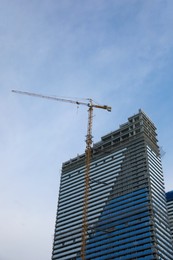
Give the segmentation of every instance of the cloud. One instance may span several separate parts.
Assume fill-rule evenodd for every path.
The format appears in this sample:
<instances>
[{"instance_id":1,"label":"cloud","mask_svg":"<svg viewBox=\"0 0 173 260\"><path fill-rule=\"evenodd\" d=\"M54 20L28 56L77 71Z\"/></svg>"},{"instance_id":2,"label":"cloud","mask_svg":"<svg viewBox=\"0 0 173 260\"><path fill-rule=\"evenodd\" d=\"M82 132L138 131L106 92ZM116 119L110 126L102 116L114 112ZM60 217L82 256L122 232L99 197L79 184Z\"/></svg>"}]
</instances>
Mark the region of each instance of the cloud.
<instances>
[{"instance_id":1,"label":"cloud","mask_svg":"<svg viewBox=\"0 0 173 260\"><path fill-rule=\"evenodd\" d=\"M1 142L0 148L1 172L1 199L0 203L2 211L0 224L2 232L0 238L2 251L0 256L1 260L40 259L45 260L51 257L52 235L54 228L61 164L72 157L84 152L87 124L87 108L81 106L77 108L71 104L63 104L40 99L12 94L11 89L19 89L44 94L71 97L90 97L102 104L110 105L114 108L110 114L105 111L94 110L93 131L94 141L99 141L102 135L114 130L141 107L146 111L156 124L159 131L159 139L166 152L163 162L165 171L167 189L171 189L171 165L172 143L170 138L172 121L172 53L173 39L172 34L173 22L172 11L173 3L169 1L145 1L131 0L117 1L95 0L83 1L79 0L47 1L34 0L30 1L1 1L0 20L0 69L1 73L0 82L0 110L1 126L0 130ZM28 244L31 249L28 253Z\"/></svg>"}]
</instances>

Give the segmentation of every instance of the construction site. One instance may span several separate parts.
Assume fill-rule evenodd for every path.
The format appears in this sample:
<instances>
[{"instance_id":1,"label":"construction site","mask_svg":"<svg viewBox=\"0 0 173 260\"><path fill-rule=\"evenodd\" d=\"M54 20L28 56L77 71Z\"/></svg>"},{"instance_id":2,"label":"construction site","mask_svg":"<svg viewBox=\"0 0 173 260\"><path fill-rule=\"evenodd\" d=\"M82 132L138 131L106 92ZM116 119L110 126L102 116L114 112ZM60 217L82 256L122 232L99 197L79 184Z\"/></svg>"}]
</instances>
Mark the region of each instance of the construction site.
<instances>
[{"instance_id":1,"label":"construction site","mask_svg":"<svg viewBox=\"0 0 173 260\"><path fill-rule=\"evenodd\" d=\"M148 116L140 109L138 113L128 118L127 122L123 124L116 130L102 137L100 142L93 144L92 137L93 109L96 108L111 111L111 107L106 105L96 105L91 98L86 102L77 101L27 92L13 90L14 93L47 99L55 101L87 106L88 110L88 122L86 138L86 147L85 152L75 158L63 163L62 168L59 194L55 226L52 254L52 260L116 260L153 259L172 260L173 252L173 248L171 242L171 233L166 205L163 176L160 151L158 144L156 128L154 124Z\"/></svg>"}]
</instances>

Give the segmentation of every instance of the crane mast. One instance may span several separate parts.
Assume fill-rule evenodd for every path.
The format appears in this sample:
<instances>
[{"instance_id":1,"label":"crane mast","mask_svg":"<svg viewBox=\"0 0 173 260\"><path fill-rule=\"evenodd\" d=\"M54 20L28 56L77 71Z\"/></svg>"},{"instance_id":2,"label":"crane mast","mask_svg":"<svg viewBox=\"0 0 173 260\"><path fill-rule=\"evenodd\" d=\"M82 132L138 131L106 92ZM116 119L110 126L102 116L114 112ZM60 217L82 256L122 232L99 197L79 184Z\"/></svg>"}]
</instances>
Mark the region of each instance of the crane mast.
<instances>
[{"instance_id":1,"label":"crane mast","mask_svg":"<svg viewBox=\"0 0 173 260\"><path fill-rule=\"evenodd\" d=\"M84 105L88 107L88 119L87 132L86 139L85 160L85 164L84 187L83 205L82 224L81 245L81 259L84 260L86 259L86 245L88 233L88 212L89 196L89 192L90 186L89 188L90 180L90 164L91 160L92 140L92 132L93 112L93 108L97 108L104 109L110 112L111 111L111 107L104 105L103 106L94 104L92 99L89 99L89 103L66 99L53 96L42 95L34 93L21 91L17 90L12 90L13 93L21 94L26 95L30 95L28 96L43 98L51 100L58 101L75 104L80 105Z\"/></svg>"},{"instance_id":2,"label":"crane mast","mask_svg":"<svg viewBox=\"0 0 173 260\"><path fill-rule=\"evenodd\" d=\"M91 105L88 110L88 123L86 141L86 145L85 156L86 164L84 180L84 189L83 208L83 212L82 231L82 235L81 252L81 256L82 260L85 260L86 253L86 244L88 233L88 211L89 195L90 169L91 154L92 144L92 126L93 112L92 101L90 101Z\"/></svg>"}]
</instances>

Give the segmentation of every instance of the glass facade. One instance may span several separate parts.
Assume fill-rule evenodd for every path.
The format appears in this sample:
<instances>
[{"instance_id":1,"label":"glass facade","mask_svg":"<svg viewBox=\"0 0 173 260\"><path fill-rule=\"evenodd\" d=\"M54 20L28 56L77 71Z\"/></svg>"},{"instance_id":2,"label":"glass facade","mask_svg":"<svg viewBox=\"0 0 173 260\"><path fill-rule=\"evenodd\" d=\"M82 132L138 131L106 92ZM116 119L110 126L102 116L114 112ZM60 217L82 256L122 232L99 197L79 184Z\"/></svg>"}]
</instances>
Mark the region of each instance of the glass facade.
<instances>
[{"instance_id":1,"label":"glass facade","mask_svg":"<svg viewBox=\"0 0 173 260\"><path fill-rule=\"evenodd\" d=\"M121 125L119 129L103 137L99 143L94 144L92 152L92 160L90 170L90 188L89 197L88 220L89 225L86 249L86 259L91 260L117 260L152 259L173 260L173 255L170 231L166 205L163 176L158 146L156 136L156 129L154 125L144 112L140 110L138 114L129 118L127 123ZM64 163L62 169L59 197L53 247L52 260L81 260L81 240L83 197L84 187L85 159L85 155L81 155L71 160Z\"/></svg>"}]
</instances>

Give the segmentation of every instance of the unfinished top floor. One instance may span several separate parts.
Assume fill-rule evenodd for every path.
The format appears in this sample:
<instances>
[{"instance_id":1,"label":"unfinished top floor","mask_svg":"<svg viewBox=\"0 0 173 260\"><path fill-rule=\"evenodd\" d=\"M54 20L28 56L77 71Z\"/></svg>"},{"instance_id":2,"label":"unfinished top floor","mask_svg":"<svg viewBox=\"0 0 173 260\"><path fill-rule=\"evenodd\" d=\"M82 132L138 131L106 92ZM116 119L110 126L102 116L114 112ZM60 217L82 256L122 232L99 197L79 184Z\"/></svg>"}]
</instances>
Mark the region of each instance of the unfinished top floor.
<instances>
[{"instance_id":1,"label":"unfinished top floor","mask_svg":"<svg viewBox=\"0 0 173 260\"><path fill-rule=\"evenodd\" d=\"M157 137L156 128L154 124L148 116L140 109L139 109L138 113L128 118L128 122L125 123L120 125L119 129L116 130L102 137L101 136L101 141L98 142L93 144L93 146L92 151L93 155L107 148L118 145L134 137L134 138L141 133L144 133L149 139L153 144L157 146L157 141L158 143ZM71 159L63 164L63 166L66 166L74 162L76 162L85 158L85 154L80 154L82 155L79 155L73 159Z\"/></svg>"}]
</instances>

